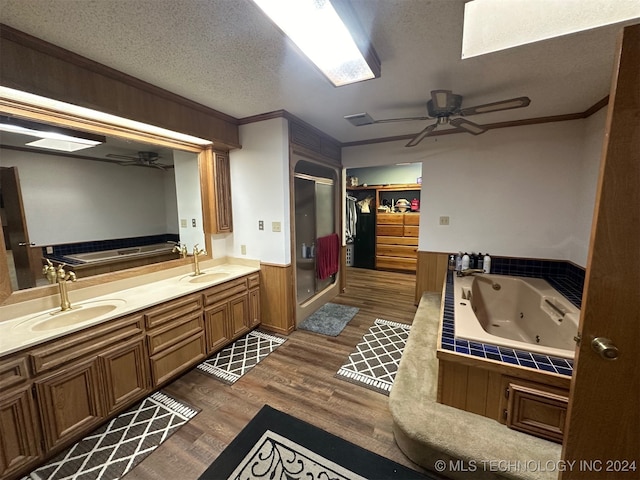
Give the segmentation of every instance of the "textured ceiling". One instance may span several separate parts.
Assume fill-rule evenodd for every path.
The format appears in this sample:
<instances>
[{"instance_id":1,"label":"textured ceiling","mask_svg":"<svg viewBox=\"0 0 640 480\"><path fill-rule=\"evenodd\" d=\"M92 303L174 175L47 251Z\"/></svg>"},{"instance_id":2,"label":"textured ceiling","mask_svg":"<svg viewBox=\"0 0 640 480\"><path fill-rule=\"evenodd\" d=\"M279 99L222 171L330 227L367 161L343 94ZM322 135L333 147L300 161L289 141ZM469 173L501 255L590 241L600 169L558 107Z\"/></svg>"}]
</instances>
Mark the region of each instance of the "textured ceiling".
<instances>
[{"instance_id":1,"label":"textured ceiling","mask_svg":"<svg viewBox=\"0 0 640 480\"><path fill-rule=\"evenodd\" d=\"M606 27L465 60L460 60L464 0L352 0L353 5L364 28L368 31L382 64L382 78L336 89L304 58L299 54L250 0L0 0L0 22L240 119L283 108L343 142L416 133L428 122L407 122L359 127L352 127L342 116L366 111L375 118L421 116L426 114L425 103L432 89L449 89L464 96L463 107L526 95L531 98L531 105L523 109L473 116L475 122L486 123L582 112L609 93L618 26Z\"/></svg>"}]
</instances>

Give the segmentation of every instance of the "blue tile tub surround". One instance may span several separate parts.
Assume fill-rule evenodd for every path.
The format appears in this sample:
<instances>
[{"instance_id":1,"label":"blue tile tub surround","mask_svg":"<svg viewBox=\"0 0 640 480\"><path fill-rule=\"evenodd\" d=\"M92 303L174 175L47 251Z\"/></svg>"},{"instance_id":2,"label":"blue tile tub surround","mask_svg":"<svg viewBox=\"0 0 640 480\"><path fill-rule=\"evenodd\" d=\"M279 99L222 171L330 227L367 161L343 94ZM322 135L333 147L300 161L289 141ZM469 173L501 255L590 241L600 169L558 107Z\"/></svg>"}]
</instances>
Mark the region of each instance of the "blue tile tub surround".
<instances>
[{"instance_id":1,"label":"blue tile tub surround","mask_svg":"<svg viewBox=\"0 0 640 480\"><path fill-rule=\"evenodd\" d=\"M573 369L573 360L555 357L499 346L471 341L455 337L454 330L455 321L454 308L454 277L452 272L448 272L447 275L444 304L441 349L469 355L485 359L493 360L518 366L532 368L562 375L571 376Z\"/></svg>"},{"instance_id":2,"label":"blue tile tub surround","mask_svg":"<svg viewBox=\"0 0 640 480\"><path fill-rule=\"evenodd\" d=\"M70 244L54 245L52 254L46 254L46 248L42 249L44 257L54 261L63 262L71 265L76 264L82 264L83 262L74 260L66 257L68 255L101 251L108 250L136 247L171 241L174 242L179 242L179 234L160 234L156 235L137 237L132 237L108 240L82 242Z\"/></svg>"},{"instance_id":3,"label":"blue tile tub surround","mask_svg":"<svg viewBox=\"0 0 640 480\"><path fill-rule=\"evenodd\" d=\"M507 275L542 278L547 281L573 304L578 308L581 308L582 294L584 286L585 276L585 270L569 262L564 261L542 260L501 257L492 257L491 266L491 273Z\"/></svg>"}]
</instances>

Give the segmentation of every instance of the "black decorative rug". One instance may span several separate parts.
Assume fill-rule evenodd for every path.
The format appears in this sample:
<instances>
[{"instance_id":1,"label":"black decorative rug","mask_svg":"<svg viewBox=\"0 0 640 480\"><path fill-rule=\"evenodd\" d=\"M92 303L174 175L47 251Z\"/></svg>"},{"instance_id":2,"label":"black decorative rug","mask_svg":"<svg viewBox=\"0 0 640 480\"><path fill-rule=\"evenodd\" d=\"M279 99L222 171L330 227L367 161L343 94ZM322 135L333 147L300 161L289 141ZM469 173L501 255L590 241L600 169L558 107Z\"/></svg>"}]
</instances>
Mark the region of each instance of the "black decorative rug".
<instances>
[{"instance_id":1,"label":"black decorative rug","mask_svg":"<svg viewBox=\"0 0 640 480\"><path fill-rule=\"evenodd\" d=\"M51 460L45 465L35 470L22 480L115 480L120 478L132 469L178 429L197 414L198 410L161 392L156 392L87 436Z\"/></svg>"},{"instance_id":2,"label":"black decorative rug","mask_svg":"<svg viewBox=\"0 0 640 480\"><path fill-rule=\"evenodd\" d=\"M199 480L248 479L274 479L278 480L311 479L359 480L364 479L427 479L431 478L362 448L301 420L265 405L201 476Z\"/></svg>"},{"instance_id":3,"label":"black decorative rug","mask_svg":"<svg viewBox=\"0 0 640 480\"><path fill-rule=\"evenodd\" d=\"M327 303L316 311L300 323L297 328L314 332L330 336L338 336L345 327L348 322L356 315L359 309L355 307L331 303Z\"/></svg>"},{"instance_id":4,"label":"black decorative rug","mask_svg":"<svg viewBox=\"0 0 640 480\"><path fill-rule=\"evenodd\" d=\"M287 340L278 336L257 331L252 331L247 334L226 347L212 357L203 362L196 367L198 370L228 384L232 384L245 374L279 346Z\"/></svg>"},{"instance_id":5,"label":"black decorative rug","mask_svg":"<svg viewBox=\"0 0 640 480\"><path fill-rule=\"evenodd\" d=\"M354 352L350 354L346 362L336 373L337 377L389 395L410 331L410 325L376 318L374 324L364 336Z\"/></svg>"}]
</instances>

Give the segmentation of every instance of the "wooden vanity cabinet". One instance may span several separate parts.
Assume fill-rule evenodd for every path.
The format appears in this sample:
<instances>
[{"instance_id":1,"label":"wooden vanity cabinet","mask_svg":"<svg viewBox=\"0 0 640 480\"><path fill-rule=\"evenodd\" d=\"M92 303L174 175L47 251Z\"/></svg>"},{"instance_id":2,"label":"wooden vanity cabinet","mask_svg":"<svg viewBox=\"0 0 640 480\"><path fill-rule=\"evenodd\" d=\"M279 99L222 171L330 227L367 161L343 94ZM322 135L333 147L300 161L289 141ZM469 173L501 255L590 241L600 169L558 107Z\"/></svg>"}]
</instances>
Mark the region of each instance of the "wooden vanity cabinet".
<instances>
[{"instance_id":1,"label":"wooden vanity cabinet","mask_svg":"<svg viewBox=\"0 0 640 480\"><path fill-rule=\"evenodd\" d=\"M34 465L40 460L42 452L40 424L33 397L26 356L21 355L0 361L0 432L0 478L6 478L30 465Z\"/></svg>"},{"instance_id":2,"label":"wooden vanity cabinet","mask_svg":"<svg viewBox=\"0 0 640 480\"><path fill-rule=\"evenodd\" d=\"M179 299L167 302L144 312L145 322L147 329L147 342L153 386L158 387L182 371L204 359L206 355L205 337L202 307L202 295L199 293L186 296Z\"/></svg>"},{"instance_id":3,"label":"wooden vanity cabinet","mask_svg":"<svg viewBox=\"0 0 640 480\"><path fill-rule=\"evenodd\" d=\"M102 422L106 417L145 395L149 391L148 368L144 360L144 326L142 316L138 314L113 320L52 341L30 350L28 354L35 378L33 383L41 419L46 451L62 448Z\"/></svg>"}]
</instances>

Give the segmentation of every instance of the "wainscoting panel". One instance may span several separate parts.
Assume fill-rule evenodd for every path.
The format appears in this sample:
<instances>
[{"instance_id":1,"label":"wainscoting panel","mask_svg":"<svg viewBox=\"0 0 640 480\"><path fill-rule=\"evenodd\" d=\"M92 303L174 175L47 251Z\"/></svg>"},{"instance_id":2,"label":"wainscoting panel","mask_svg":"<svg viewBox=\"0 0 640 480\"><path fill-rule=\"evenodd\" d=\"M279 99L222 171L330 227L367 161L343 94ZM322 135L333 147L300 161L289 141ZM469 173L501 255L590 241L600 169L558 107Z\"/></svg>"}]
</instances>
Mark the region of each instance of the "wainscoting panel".
<instances>
[{"instance_id":1,"label":"wainscoting panel","mask_svg":"<svg viewBox=\"0 0 640 480\"><path fill-rule=\"evenodd\" d=\"M423 292L441 292L443 287L448 265L448 253L436 252L417 251L417 258L416 282L415 299L415 304L419 302Z\"/></svg>"}]
</instances>

